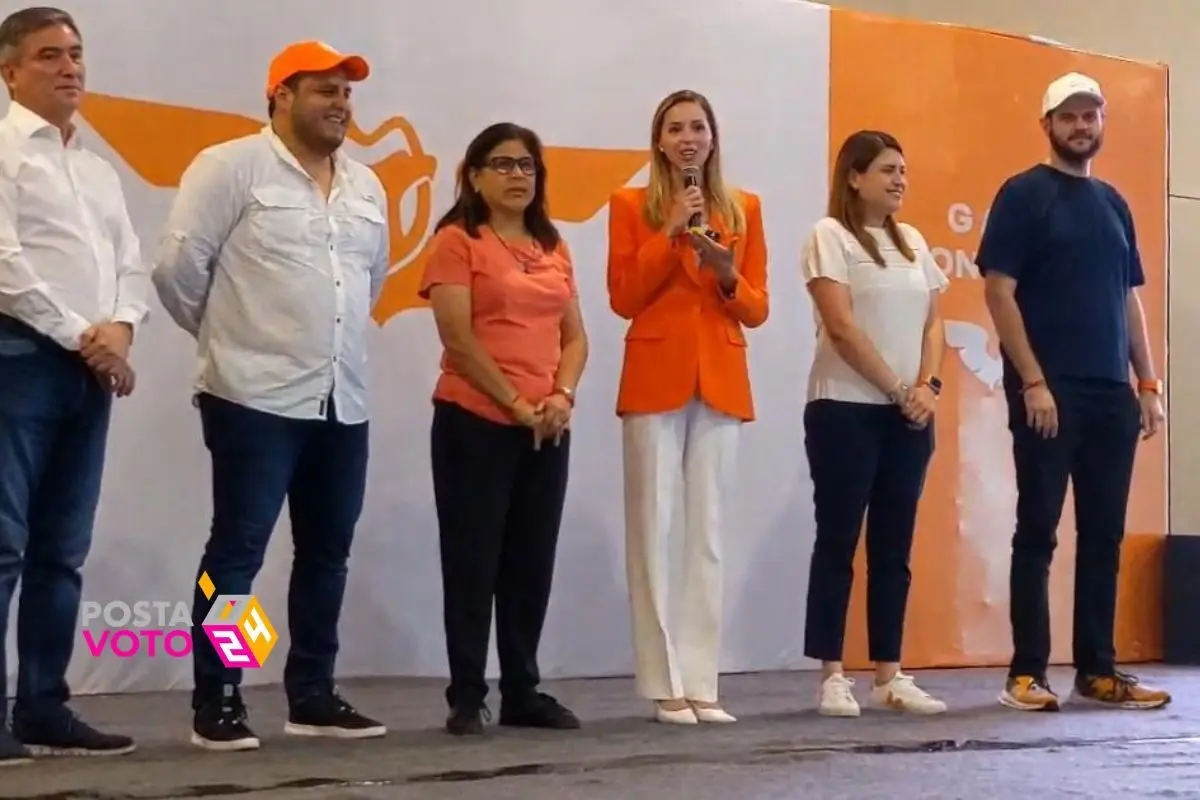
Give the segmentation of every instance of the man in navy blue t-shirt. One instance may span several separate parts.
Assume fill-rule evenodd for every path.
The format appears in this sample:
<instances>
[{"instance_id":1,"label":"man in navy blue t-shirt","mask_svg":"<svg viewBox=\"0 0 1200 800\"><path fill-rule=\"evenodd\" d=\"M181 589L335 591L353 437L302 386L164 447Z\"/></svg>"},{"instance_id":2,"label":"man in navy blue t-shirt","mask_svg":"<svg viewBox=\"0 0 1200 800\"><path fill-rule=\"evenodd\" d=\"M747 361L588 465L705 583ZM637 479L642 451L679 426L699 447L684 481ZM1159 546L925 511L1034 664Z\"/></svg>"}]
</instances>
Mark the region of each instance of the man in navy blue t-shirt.
<instances>
[{"instance_id":1,"label":"man in navy blue t-shirt","mask_svg":"<svg viewBox=\"0 0 1200 800\"><path fill-rule=\"evenodd\" d=\"M1098 83L1074 72L1051 83L1043 98L1042 125L1051 146L1050 160L1005 180L993 202L976 260L986 283L986 300L1001 342L1018 493L1010 582L1014 654L1001 703L1020 710L1058 710L1059 701L1045 677L1051 649L1048 592L1049 571L1069 478L1074 487L1077 545L1073 647L1076 695L1115 707L1156 708L1170 702L1170 694L1146 686L1116 669L1113 636L1119 558L1138 437L1154 435L1163 421L1161 382L1156 379L1137 287L1145 283L1132 214L1123 196L1110 184L1090 176L1090 164L1103 143L1105 101ZM1130 364L1137 377L1137 393L1131 387Z\"/></svg>"}]
</instances>

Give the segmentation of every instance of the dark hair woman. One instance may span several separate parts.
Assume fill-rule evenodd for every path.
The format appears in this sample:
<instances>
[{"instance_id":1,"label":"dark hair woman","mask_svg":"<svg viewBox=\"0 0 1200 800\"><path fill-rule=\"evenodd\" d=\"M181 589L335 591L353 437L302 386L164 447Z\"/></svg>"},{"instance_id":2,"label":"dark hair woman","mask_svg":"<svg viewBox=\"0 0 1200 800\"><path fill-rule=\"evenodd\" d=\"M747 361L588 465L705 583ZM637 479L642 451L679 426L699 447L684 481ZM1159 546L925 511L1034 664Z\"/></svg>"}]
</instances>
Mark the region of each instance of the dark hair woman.
<instances>
[{"instance_id":1,"label":"dark hair woman","mask_svg":"<svg viewBox=\"0 0 1200 800\"><path fill-rule=\"evenodd\" d=\"M440 538L445 630L451 679L445 696L451 709L446 730L457 735L482 732L487 687L485 673L494 604L501 675L501 725L562 729L579 727L579 720L553 698L538 691L537 653L549 600L568 475L571 412L588 350L569 251L548 216L543 148L534 132L508 122L487 127L470 143L459 171L456 203L436 226L420 294L429 300L444 349L441 374L435 390L431 443L432 471Z\"/></svg>"}]
</instances>

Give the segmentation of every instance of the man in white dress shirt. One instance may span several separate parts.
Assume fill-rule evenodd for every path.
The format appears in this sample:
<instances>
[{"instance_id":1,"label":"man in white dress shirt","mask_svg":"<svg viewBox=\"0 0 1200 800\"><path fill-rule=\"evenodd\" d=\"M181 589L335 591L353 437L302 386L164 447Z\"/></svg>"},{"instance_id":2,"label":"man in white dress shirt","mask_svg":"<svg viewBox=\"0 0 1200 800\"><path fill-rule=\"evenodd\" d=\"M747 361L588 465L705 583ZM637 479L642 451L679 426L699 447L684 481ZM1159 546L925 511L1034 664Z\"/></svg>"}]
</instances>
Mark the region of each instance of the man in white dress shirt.
<instances>
[{"instance_id":1,"label":"man in white dress shirt","mask_svg":"<svg viewBox=\"0 0 1200 800\"><path fill-rule=\"evenodd\" d=\"M196 399L212 464L214 519L198 575L207 571L219 594L249 594L286 498L295 546L287 612L292 643L283 674L289 709L286 733L354 738L384 735L385 726L360 714L337 694L333 682L339 623L352 538L363 505L368 455L366 331L388 267L389 236L384 189L374 172L341 152L351 115L351 84L368 77L369 67L361 57L342 55L320 41L291 44L271 61L267 86L269 124L259 133L202 151L183 176L153 278L160 300L177 324L198 340L200 360ZM258 748L240 696L241 670L225 666L199 627L212 604L198 591L194 600L194 745L217 751Z\"/></svg>"},{"instance_id":2,"label":"man in white dress shirt","mask_svg":"<svg viewBox=\"0 0 1200 800\"><path fill-rule=\"evenodd\" d=\"M0 71L12 102L0 126L0 690L6 689L4 648L10 605L19 579L22 587L17 622L18 676L10 727L4 725L6 692L0 691L0 765L16 763L42 753L126 754L135 748L129 737L100 733L78 719L66 705L71 693L64 679L78 633L82 567L90 548L103 471L112 397L133 391L134 375L127 361L134 331L145 318L149 281L125 205L120 179L110 164L83 148L72 120L84 93L83 45L75 21L61 10L41 7L17 11L0 23Z\"/></svg>"}]
</instances>

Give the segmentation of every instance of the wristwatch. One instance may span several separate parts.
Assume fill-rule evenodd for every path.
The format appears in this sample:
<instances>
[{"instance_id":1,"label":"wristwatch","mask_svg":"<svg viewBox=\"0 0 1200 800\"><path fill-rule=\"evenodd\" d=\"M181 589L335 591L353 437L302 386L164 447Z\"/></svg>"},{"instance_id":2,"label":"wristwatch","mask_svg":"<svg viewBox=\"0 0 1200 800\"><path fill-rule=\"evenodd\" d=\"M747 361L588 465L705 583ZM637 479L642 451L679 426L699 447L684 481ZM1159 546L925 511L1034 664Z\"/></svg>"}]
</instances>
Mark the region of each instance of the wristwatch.
<instances>
[{"instance_id":1,"label":"wristwatch","mask_svg":"<svg viewBox=\"0 0 1200 800\"><path fill-rule=\"evenodd\" d=\"M908 385L902 382L898 382L894 388L888 393L888 397L894 405L902 405L905 401L908 395L910 388Z\"/></svg>"},{"instance_id":2,"label":"wristwatch","mask_svg":"<svg viewBox=\"0 0 1200 800\"><path fill-rule=\"evenodd\" d=\"M927 386L931 390L935 397L939 397L943 387L942 381L936 376L930 376L921 380L918 384L918 386Z\"/></svg>"},{"instance_id":3,"label":"wristwatch","mask_svg":"<svg viewBox=\"0 0 1200 800\"><path fill-rule=\"evenodd\" d=\"M1137 386L1138 393L1149 393L1161 396L1163 393L1163 382L1160 380L1139 380Z\"/></svg>"},{"instance_id":4,"label":"wristwatch","mask_svg":"<svg viewBox=\"0 0 1200 800\"><path fill-rule=\"evenodd\" d=\"M575 403L575 396L573 390L565 386L556 386L552 393L562 395L572 407Z\"/></svg>"}]
</instances>

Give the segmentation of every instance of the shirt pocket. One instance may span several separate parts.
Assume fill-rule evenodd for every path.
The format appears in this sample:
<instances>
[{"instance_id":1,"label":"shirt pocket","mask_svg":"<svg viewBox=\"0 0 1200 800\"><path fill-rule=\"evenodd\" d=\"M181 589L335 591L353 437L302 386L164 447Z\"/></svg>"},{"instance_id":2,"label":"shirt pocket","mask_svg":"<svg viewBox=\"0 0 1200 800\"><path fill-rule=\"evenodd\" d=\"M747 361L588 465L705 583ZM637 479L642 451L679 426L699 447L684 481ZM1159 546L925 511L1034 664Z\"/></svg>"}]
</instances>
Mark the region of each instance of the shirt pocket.
<instances>
[{"instance_id":1,"label":"shirt pocket","mask_svg":"<svg viewBox=\"0 0 1200 800\"><path fill-rule=\"evenodd\" d=\"M353 198L346 201L339 210L336 218L339 232L338 241L339 253L351 257L364 267L369 269L381 248L387 232L385 219L375 202L368 198Z\"/></svg>"},{"instance_id":2,"label":"shirt pocket","mask_svg":"<svg viewBox=\"0 0 1200 800\"><path fill-rule=\"evenodd\" d=\"M263 186L251 189L252 202L248 221L256 242L265 252L306 262L310 260L310 248L318 246L322 243L318 222L318 216L305 196L300 192L276 186Z\"/></svg>"}]
</instances>

